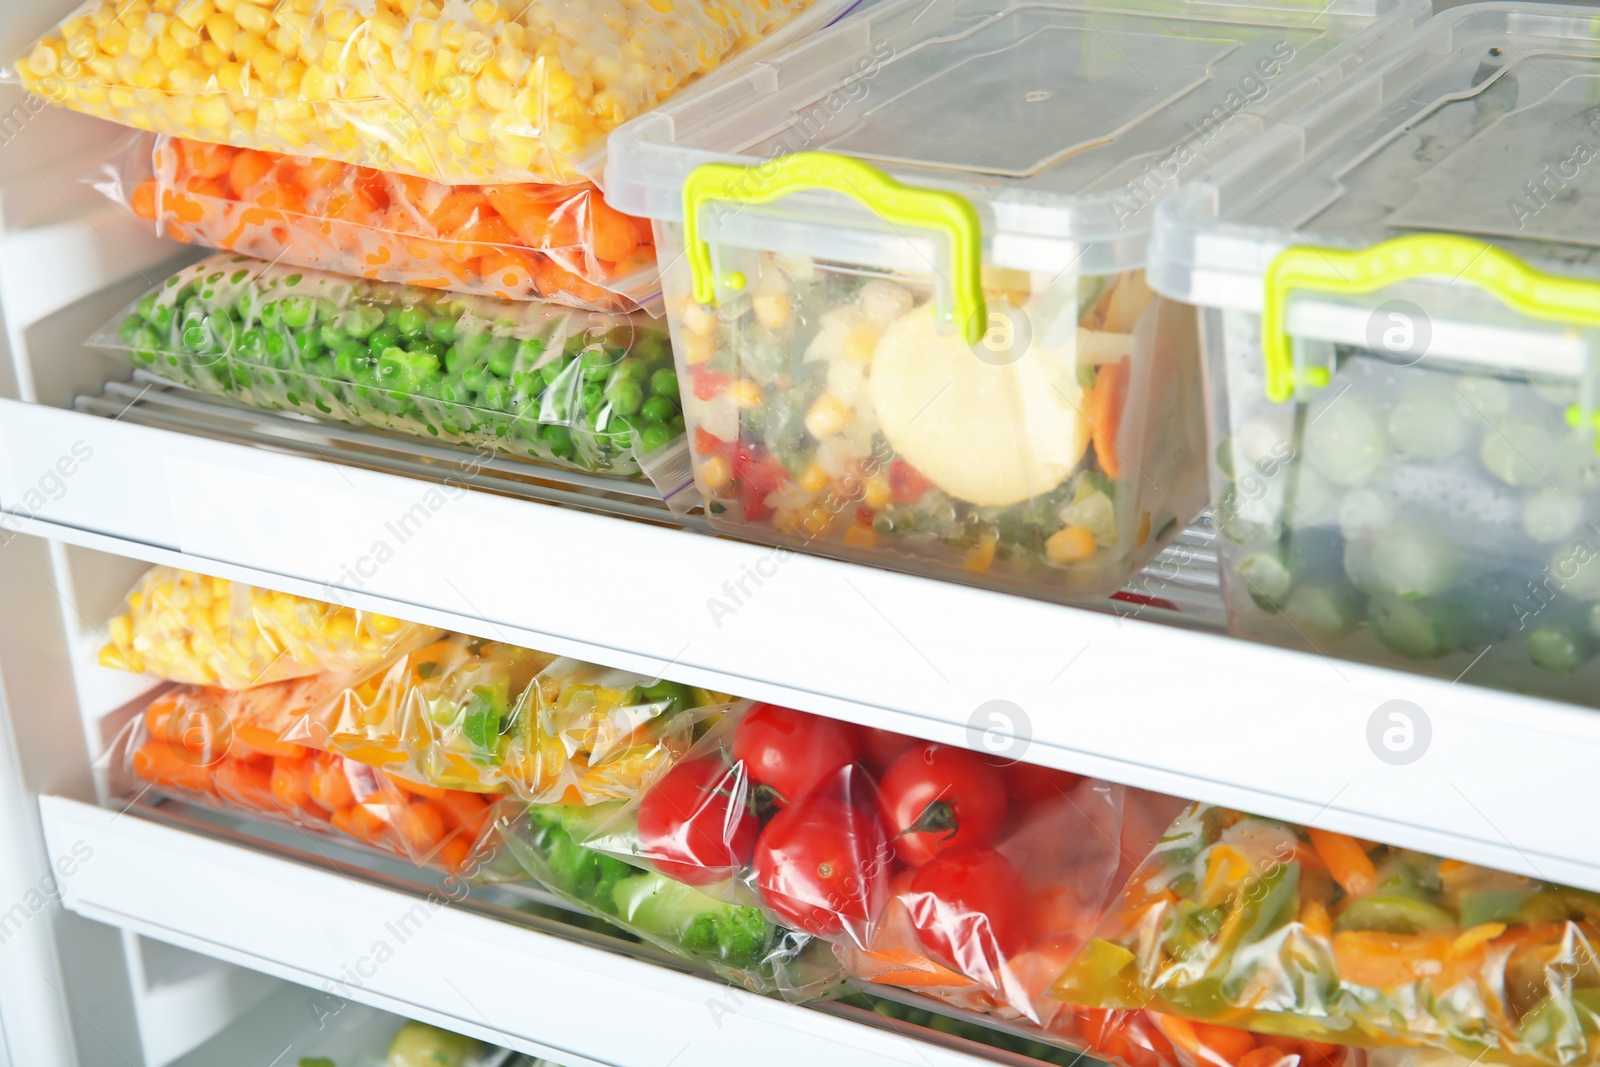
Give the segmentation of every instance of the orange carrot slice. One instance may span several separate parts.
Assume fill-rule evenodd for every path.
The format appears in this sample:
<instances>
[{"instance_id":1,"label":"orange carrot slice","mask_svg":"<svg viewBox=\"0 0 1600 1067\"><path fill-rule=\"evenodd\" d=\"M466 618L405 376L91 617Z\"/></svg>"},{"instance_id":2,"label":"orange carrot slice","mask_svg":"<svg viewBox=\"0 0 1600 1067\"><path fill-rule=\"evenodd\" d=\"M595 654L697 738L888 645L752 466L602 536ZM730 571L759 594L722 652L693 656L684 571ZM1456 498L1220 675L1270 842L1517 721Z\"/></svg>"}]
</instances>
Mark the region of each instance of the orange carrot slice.
<instances>
[{"instance_id":1,"label":"orange carrot slice","mask_svg":"<svg viewBox=\"0 0 1600 1067\"><path fill-rule=\"evenodd\" d=\"M1377 873L1374 865L1360 845L1352 838L1332 831L1310 828L1309 835L1314 847L1333 877L1348 894L1358 897L1371 894L1377 886Z\"/></svg>"},{"instance_id":2,"label":"orange carrot slice","mask_svg":"<svg viewBox=\"0 0 1600 1067\"><path fill-rule=\"evenodd\" d=\"M1131 369L1129 356L1118 361L1102 365L1085 402L1085 415L1090 427L1094 452L1102 469L1111 479L1121 476L1121 458L1115 447L1127 398Z\"/></svg>"}]
</instances>

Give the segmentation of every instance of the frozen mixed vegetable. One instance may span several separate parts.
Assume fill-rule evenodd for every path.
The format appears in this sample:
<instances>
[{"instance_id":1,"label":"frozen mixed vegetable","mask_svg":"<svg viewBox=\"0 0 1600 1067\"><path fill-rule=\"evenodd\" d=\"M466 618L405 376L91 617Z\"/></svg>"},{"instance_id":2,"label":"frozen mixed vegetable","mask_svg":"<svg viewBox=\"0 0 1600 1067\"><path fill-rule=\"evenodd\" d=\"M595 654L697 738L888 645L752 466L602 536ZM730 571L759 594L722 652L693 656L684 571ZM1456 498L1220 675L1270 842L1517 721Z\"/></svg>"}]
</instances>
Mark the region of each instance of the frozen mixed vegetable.
<instances>
[{"instance_id":1,"label":"frozen mixed vegetable","mask_svg":"<svg viewBox=\"0 0 1600 1067\"><path fill-rule=\"evenodd\" d=\"M128 611L111 619L106 629L110 640L99 651L99 662L106 667L149 673L175 681L237 689L312 674L375 667L395 653L427 642L437 631L382 615L158 565L147 572L127 598Z\"/></svg>"},{"instance_id":2,"label":"frozen mixed vegetable","mask_svg":"<svg viewBox=\"0 0 1600 1067\"><path fill-rule=\"evenodd\" d=\"M276 262L384 281L518 300L533 299L601 311L632 310L655 295L658 285L650 225L612 210L594 184L447 185L416 177L326 160L241 149L166 136L138 135L101 188L174 238Z\"/></svg>"},{"instance_id":3,"label":"frozen mixed vegetable","mask_svg":"<svg viewBox=\"0 0 1600 1067\"><path fill-rule=\"evenodd\" d=\"M289 736L388 769L392 774L426 785L486 792L512 791L532 802L586 805L627 798L661 773L691 744L697 727L722 711L726 698L689 687L457 634L413 652L310 712Z\"/></svg>"},{"instance_id":4,"label":"frozen mixed vegetable","mask_svg":"<svg viewBox=\"0 0 1600 1067\"><path fill-rule=\"evenodd\" d=\"M1600 895L1342 835L1197 804L1180 816L1133 876L1091 940L1051 990L1070 1003L1118 1008L1147 1007L1196 1020L1217 1021L1271 1033L1363 1046L1428 1045L1497 1064L1560 1065L1593 1062L1600 1017L1600 970L1593 951L1600 933Z\"/></svg>"},{"instance_id":5,"label":"frozen mixed vegetable","mask_svg":"<svg viewBox=\"0 0 1600 1067\"><path fill-rule=\"evenodd\" d=\"M677 385L666 334L648 315L616 316L538 303L445 293L271 264L221 253L174 274L89 342L128 351L133 365L195 388L267 408L372 425L432 439L487 448L583 470L634 476L642 459L670 445L683 432Z\"/></svg>"},{"instance_id":6,"label":"frozen mixed vegetable","mask_svg":"<svg viewBox=\"0 0 1600 1067\"><path fill-rule=\"evenodd\" d=\"M599 7L576 7L547 0L365 0L88 0L30 48L16 65L25 89L53 102L141 129L250 148L333 159L455 183L570 181L592 165L608 132L715 67L807 7L805 0L693 0L672 4L639 0L612 0Z\"/></svg>"}]
</instances>

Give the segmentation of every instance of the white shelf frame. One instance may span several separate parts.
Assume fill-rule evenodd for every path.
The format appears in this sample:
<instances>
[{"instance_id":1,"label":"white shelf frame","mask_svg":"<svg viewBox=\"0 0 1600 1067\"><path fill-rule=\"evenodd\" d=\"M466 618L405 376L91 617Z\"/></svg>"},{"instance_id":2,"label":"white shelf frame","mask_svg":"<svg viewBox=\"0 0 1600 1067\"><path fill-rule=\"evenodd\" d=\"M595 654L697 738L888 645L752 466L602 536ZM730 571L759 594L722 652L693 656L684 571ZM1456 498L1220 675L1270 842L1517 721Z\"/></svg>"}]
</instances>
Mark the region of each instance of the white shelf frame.
<instances>
[{"instance_id":1,"label":"white shelf frame","mask_svg":"<svg viewBox=\"0 0 1600 1067\"><path fill-rule=\"evenodd\" d=\"M0 520L26 533L330 599L951 743L994 743L1027 760L1600 890L1600 823L1559 814L1589 810L1600 753L1600 714L1582 708L906 575L468 490L445 496L432 483L30 404L0 401L0 505L13 510ZM1379 707L1396 699L1422 707L1433 729L1427 754L1407 767L1386 764L1368 747L1368 722ZM81 442L94 449L59 499L24 517L14 507L42 471ZM999 699L1023 711L1032 728L984 735L984 706ZM772 575L746 587L733 614L710 609L711 600L733 605L728 584L752 573ZM381 541L394 552L380 567L361 566ZM424 514L401 541L396 523L405 514Z\"/></svg>"}]
</instances>

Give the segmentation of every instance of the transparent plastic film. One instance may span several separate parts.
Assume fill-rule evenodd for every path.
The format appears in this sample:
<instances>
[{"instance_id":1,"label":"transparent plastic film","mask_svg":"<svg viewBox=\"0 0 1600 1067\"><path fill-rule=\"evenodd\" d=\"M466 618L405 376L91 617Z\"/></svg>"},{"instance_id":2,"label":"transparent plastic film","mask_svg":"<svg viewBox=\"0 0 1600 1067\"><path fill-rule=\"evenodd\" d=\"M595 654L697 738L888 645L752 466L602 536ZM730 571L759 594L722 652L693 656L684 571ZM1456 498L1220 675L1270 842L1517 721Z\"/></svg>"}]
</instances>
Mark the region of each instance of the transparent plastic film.
<instances>
[{"instance_id":1,"label":"transparent plastic film","mask_svg":"<svg viewBox=\"0 0 1600 1067\"><path fill-rule=\"evenodd\" d=\"M582 845L597 812L593 809L536 805L505 798L497 811L494 842L515 858L520 875L550 890L584 911L751 992L778 994L789 1000L810 1000L830 991L844 978L825 941L778 926L758 908L718 898L690 885Z\"/></svg>"},{"instance_id":2,"label":"transparent plastic film","mask_svg":"<svg viewBox=\"0 0 1600 1067\"><path fill-rule=\"evenodd\" d=\"M24 89L55 103L137 128L241 147L330 159L453 183L573 181L593 169L608 132L754 44L807 6L804 1L700 0L674 5L625 0L578 8L546 0L517 5L490 0L376 0L295 0L278 4L216 3L209 0L89 0L33 45L16 65Z\"/></svg>"},{"instance_id":3,"label":"transparent plastic film","mask_svg":"<svg viewBox=\"0 0 1600 1067\"><path fill-rule=\"evenodd\" d=\"M163 135L134 134L103 169L96 186L175 239L280 263L382 281L516 300L538 300L597 311L631 311L652 300L659 290L650 224L613 211L593 183L448 185L422 178L334 161L211 144Z\"/></svg>"},{"instance_id":4,"label":"transparent plastic film","mask_svg":"<svg viewBox=\"0 0 1600 1067\"><path fill-rule=\"evenodd\" d=\"M182 270L142 298L88 341L92 345L126 352L134 367L186 386L259 407L352 423L584 471L632 477L654 467L658 455L675 453L683 424L666 330L644 313L624 316L570 309L547 303L456 294L337 275L221 253Z\"/></svg>"},{"instance_id":5,"label":"transparent plastic film","mask_svg":"<svg viewBox=\"0 0 1600 1067\"><path fill-rule=\"evenodd\" d=\"M1195 804L1178 819L1132 877L1098 929L1051 990L1067 1002L1111 1008L1147 1008L1202 1022L1220 1022L1283 1035L1360 1046L1428 1046L1487 1062L1548 1065L1593 1062L1600 971L1594 957L1600 896L1519 876L1215 807Z\"/></svg>"},{"instance_id":6,"label":"transparent plastic film","mask_svg":"<svg viewBox=\"0 0 1600 1067\"><path fill-rule=\"evenodd\" d=\"M426 786L484 792L512 792L537 803L588 805L629 798L691 746L696 730L723 710L727 698L688 687L463 635L451 635L410 655L307 714L290 736L386 768L397 777Z\"/></svg>"},{"instance_id":7,"label":"transparent plastic film","mask_svg":"<svg viewBox=\"0 0 1600 1067\"><path fill-rule=\"evenodd\" d=\"M489 819L493 799L474 793L422 787L333 752L319 751L287 739L300 715L358 680L353 674L325 674L238 690L183 685L157 695L114 745L113 764L136 790L154 787L164 794L226 810L243 810L305 829L343 834L421 865L457 872L463 869Z\"/></svg>"},{"instance_id":8,"label":"transparent plastic film","mask_svg":"<svg viewBox=\"0 0 1600 1067\"><path fill-rule=\"evenodd\" d=\"M427 642L439 631L386 616L159 565L146 573L127 597L127 612L110 619L105 631L109 638L98 654L102 666L147 673L168 680L237 689L325 672L373 668L394 655Z\"/></svg>"}]
</instances>

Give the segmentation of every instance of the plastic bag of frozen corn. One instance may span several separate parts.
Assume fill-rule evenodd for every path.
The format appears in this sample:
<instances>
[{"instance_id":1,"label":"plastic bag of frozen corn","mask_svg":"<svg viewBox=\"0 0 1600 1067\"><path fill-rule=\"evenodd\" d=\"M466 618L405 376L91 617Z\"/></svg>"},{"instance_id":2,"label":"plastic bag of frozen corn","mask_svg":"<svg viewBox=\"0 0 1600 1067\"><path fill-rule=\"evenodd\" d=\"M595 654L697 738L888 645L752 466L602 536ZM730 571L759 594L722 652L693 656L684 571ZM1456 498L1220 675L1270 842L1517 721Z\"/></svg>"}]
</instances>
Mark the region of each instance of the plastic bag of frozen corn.
<instances>
[{"instance_id":1,"label":"plastic bag of frozen corn","mask_svg":"<svg viewBox=\"0 0 1600 1067\"><path fill-rule=\"evenodd\" d=\"M461 872L491 815L493 799L482 794L419 786L338 754L318 751L284 739L283 732L308 710L356 681L357 674L345 672L310 676L241 690L185 685L166 690L150 702L114 745L113 766L123 770L132 789L156 788L164 794L224 810L247 811L310 830L341 833L423 865Z\"/></svg>"},{"instance_id":2,"label":"plastic bag of frozen corn","mask_svg":"<svg viewBox=\"0 0 1600 1067\"><path fill-rule=\"evenodd\" d=\"M118 147L95 187L155 224L158 232L188 242L246 254L267 261L377 280L514 300L539 300L598 311L632 311L648 303L660 292L650 223L612 210L593 183L451 186L406 174L379 171L336 161L280 154L137 132Z\"/></svg>"},{"instance_id":3,"label":"plastic bag of frozen corn","mask_svg":"<svg viewBox=\"0 0 1600 1067\"><path fill-rule=\"evenodd\" d=\"M488 792L513 792L538 803L590 804L628 798L661 773L692 743L695 725L723 709L724 696L466 635L454 634L405 656L307 715L286 737L313 747L336 751L423 785Z\"/></svg>"},{"instance_id":4,"label":"plastic bag of frozen corn","mask_svg":"<svg viewBox=\"0 0 1600 1067\"><path fill-rule=\"evenodd\" d=\"M109 620L108 641L98 653L103 666L147 673L175 681L237 689L330 671L353 671L375 667L395 653L427 641L439 631L379 614L157 565L145 574L127 597L128 611Z\"/></svg>"},{"instance_id":5,"label":"plastic bag of frozen corn","mask_svg":"<svg viewBox=\"0 0 1600 1067\"><path fill-rule=\"evenodd\" d=\"M16 65L23 88L53 102L134 127L218 143L343 161L455 183L568 181L597 174L608 132L753 45L809 5L809 0L607 0L582 5L543 0L89 0L32 46Z\"/></svg>"}]
</instances>

